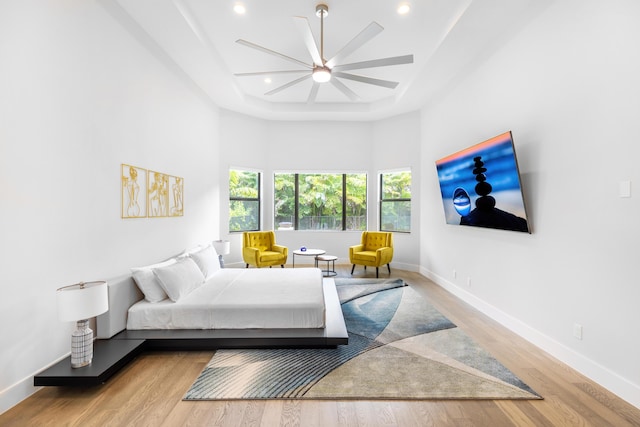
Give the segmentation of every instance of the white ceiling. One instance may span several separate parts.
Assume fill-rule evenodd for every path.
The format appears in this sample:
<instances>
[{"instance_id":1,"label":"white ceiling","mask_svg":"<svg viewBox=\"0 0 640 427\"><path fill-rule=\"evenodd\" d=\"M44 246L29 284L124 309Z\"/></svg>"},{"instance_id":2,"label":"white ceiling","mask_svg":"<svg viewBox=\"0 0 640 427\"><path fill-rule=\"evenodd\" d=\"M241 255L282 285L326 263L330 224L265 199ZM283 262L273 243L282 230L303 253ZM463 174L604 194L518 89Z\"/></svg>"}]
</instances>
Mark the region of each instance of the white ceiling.
<instances>
[{"instance_id":1,"label":"white ceiling","mask_svg":"<svg viewBox=\"0 0 640 427\"><path fill-rule=\"evenodd\" d=\"M106 0L102 3L155 55L220 107L267 119L286 120L374 120L414 110L427 104L465 75L466 71L483 60L553 0L215 0ZM264 76L238 77L234 73L282 70L299 70L303 68L278 57L235 43L240 38L312 65L312 60L292 17L302 16L307 18L318 46L320 38L320 19L314 14L317 3L327 4L330 13L324 20L324 54L328 60L374 20L385 29L346 58L347 63L412 54L414 63L349 71L353 74L399 82L395 90L344 79L340 80L360 97L359 101L351 101L330 83L321 84L315 102L307 102L313 81L309 79L271 95L264 94L305 74L281 74L271 76L271 83L265 83ZM395 11L401 2L411 3L411 13L401 16ZM244 15L235 14L232 7L240 1L248 9Z\"/></svg>"}]
</instances>

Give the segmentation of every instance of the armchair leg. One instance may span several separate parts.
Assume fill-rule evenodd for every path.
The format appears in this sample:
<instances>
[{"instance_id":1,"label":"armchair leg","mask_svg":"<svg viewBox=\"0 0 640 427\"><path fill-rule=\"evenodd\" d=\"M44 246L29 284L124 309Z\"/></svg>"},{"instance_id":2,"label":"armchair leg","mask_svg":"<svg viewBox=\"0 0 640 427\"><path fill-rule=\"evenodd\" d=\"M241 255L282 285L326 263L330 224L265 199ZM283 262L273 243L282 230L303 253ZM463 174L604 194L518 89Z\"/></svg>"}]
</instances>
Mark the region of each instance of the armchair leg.
<instances>
[{"instance_id":1,"label":"armchair leg","mask_svg":"<svg viewBox=\"0 0 640 427\"><path fill-rule=\"evenodd\" d=\"M380 277L379 276L379 269L380 268L376 267L376 278Z\"/></svg>"},{"instance_id":2,"label":"armchair leg","mask_svg":"<svg viewBox=\"0 0 640 427\"><path fill-rule=\"evenodd\" d=\"M247 262L246 267L247 268L249 268L249 264Z\"/></svg>"},{"instance_id":3,"label":"armchair leg","mask_svg":"<svg viewBox=\"0 0 640 427\"><path fill-rule=\"evenodd\" d=\"M391 273L390 266L390 264L387 264L389 275Z\"/></svg>"},{"instance_id":4,"label":"armchair leg","mask_svg":"<svg viewBox=\"0 0 640 427\"><path fill-rule=\"evenodd\" d=\"M352 276L355 268L355 264L353 264L351 272L351 274Z\"/></svg>"},{"instance_id":5,"label":"armchair leg","mask_svg":"<svg viewBox=\"0 0 640 427\"><path fill-rule=\"evenodd\" d=\"M281 265L281 268L285 268L285 266L283 265Z\"/></svg>"}]
</instances>

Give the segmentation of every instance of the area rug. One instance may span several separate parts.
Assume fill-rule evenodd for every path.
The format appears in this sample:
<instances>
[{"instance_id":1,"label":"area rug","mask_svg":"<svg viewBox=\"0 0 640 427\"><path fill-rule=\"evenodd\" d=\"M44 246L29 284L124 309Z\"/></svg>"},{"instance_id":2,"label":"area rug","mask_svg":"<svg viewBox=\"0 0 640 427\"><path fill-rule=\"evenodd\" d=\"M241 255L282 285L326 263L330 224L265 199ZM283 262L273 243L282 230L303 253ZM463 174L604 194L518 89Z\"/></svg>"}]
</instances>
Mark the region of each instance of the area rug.
<instances>
[{"instance_id":1,"label":"area rug","mask_svg":"<svg viewBox=\"0 0 640 427\"><path fill-rule=\"evenodd\" d=\"M185 400L278 399L356 399L363 400L386 399L540 399L541 397L452 323L417 292L401 280L347 279L335 279L349 336L349 344L332 349L256 349L218 350L184 397Z\"/></svg>"}]
</instances>

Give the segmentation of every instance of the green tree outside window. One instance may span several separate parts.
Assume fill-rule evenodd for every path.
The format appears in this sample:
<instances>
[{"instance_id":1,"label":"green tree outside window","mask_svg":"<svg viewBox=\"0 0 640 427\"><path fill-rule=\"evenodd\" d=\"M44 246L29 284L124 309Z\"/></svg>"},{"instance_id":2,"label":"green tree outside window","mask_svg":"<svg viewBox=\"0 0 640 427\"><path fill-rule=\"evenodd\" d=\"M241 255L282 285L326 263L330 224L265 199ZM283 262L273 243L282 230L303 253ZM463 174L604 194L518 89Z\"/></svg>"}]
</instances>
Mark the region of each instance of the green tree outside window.
<instances>
[{"instance_id":1,"label":"green tree outside window","mask_svg":"<svg viewBox=\"0 0 640 427\"><path fill-rule=\"evenodd\" d=\"M229 229L231 232L254 231L259 230L260 224L260 173L251 171L234 170L230 170L229 177L229 194L230 201L229 224Z\"/></svg>"},{"instance_id":2,"label":"green tree outside window","mask_svg":"<svg viewBox=\"0 0 640 427\"><path fill-rule=\"evenodd\" d=\"M380 231L407 232L411 231L411 171L402 171L400 172L382 173L380 176L381 183L380 187L381 191L380 200Z\"/></svg>"},{"instance_id":3,"label":"green tree outside window","mask_svg":"<svg viewBox=\"0 0 640 427\"><path fill-rule=\"evenodd\" d=\"M311 174L277 173L274 177L274 203L275 223L278 229L285 230L366 230L366 174Z\"/></svg>"}]
</instances>

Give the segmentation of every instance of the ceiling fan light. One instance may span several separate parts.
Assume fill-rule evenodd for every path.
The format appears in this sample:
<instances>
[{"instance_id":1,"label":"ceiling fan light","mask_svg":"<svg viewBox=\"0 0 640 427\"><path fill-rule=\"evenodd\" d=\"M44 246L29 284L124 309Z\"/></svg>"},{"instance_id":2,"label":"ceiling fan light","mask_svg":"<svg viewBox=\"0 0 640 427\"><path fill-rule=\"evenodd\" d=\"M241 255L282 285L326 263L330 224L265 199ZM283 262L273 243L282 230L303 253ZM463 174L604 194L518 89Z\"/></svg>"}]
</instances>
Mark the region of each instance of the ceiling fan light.
<instances>
[{"instance_id":1,"label":"ceiling fan light","mask_svg":"<svg viewBox=\"0 0 640 427\"><path fill-rule=\"evenodd\" d=\"M316 67L313 71L312 77L315 82L319 83L323 83L328 82L331 78L331 74L330 70L326 67Z\"/></svg>"}]
</instances>

